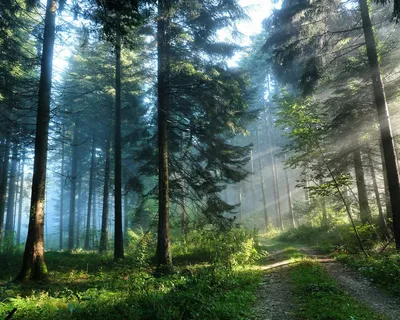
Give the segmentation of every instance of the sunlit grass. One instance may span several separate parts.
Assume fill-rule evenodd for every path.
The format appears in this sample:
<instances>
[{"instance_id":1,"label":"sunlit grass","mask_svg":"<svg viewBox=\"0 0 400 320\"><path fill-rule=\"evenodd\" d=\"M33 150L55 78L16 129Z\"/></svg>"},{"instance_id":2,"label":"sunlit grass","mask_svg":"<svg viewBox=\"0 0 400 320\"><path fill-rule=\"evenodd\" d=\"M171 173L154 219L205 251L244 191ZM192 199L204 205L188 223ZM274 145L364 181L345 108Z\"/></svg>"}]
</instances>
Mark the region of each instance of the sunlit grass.
<instances>
[{"instance_id":1,"label":"sunlit grass","mask_svg":"<svg viewBox=\"0 0 400 320\"><path fill-rule=\"evenodd\" d=\"M338 284L328 273L321 264L319 264L314 261L307 259L296 265L290 269L290 275L297 305L297 316L301 319L333 319L338 320L359 319L382 320L386 318L377 315L366 306L358 302L352 297L341 289Z\"/></svg>"},{"instance_id":2,"label":"sunlit grass","mask_svg":"<svg viewBox=\"0 0 400 320\"><path fill-rule=\"evenodd\" d=\"M174 273L160 278L154 277L154 268L151 263L153 251L152 246L146 251L128 251L126 260L114 262L111 254L101 255L94 252L46 252L46 261L50 271L48 284L26 284L22 286L7 281L15 276L21 259L21 254L9 254L7 260L0 259L0 267L7 272L1 274L3 284L0 288L0 318L4 318L14 307L18 309L12 319L175 319L245 319L250 313L250 304L255 298L255 291L261 279L261 270L252 270L249 258L254 252L254 242L249 242L250 237L237 230L229 234L218 235L215 239L208 235L195 234L196 246L191 241L174 244L174 253L177 258ZM235 250L216 257L214 253L224 245ZM237 239L245 239L240 245L234 245ZM142 258L138 261L139 252L143 254ZM188 244L187 249L181 246Z\"/></svg>"}]
</instances>

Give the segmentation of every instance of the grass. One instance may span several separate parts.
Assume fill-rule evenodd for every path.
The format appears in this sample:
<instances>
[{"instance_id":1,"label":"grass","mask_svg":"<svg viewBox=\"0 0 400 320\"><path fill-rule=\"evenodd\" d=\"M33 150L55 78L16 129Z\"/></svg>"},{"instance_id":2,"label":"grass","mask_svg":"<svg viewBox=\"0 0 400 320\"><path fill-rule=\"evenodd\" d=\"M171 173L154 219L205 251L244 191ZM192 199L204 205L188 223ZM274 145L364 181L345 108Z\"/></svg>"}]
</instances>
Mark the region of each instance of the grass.
<instances>
[{"instance_id":1,"label":"grass","mask_svg":"<svg viewBox=\"0 0 400 320\"><path fill-rule=\"evenodd\" d=\"M261 279L261 271L250 268L250 263L246 263L241 266L234 260L248 256L245 251L255 249L249 245L247 248L237 248L219 260L210 260L215 250L211 235L202 240L197 236L197 246L202 248L203 254L181 248L179 244L174 243L175 253L178 258L174 274L158 278L154 277L154 269L151 265L151 244L146 254L141 250L142 258L138 261L138 252L131 252L124 261L114 262L111 255L100 255L94 252L46 252L46 260L50 274L50 283L46 285L29 284L22 286L7 282L18 272L21 260L21 254L0 255L0 282L4 282L0 289L0 319L4 318L14 307L18 309L12 319L172 319L246 319L250 313L251 304L255 298L255 291ZM238 238L231 235L219 236L217 243L233 241Z\"/></svg>"},{"instance_id":2,"label":"grass","mask_svg":"<svg viewBox=\"0 0 400 320\"><path fill-rule=\"evenodd\" d=\"M344 263L360 273L379 286L389 291L395 295L400 297L400 254L394 251L389 251L384 254L371 254L367 259L364 255L358 254L336 254L336 259Z\"/></svg>"},{"instance_id":3,"label":"grass","mask_svg":"<svg viewBox=\"0 0 400 320\"><path fill-rule=\"evenodd\" d=\"M313 261L304 261L299 264L294 265L290 270L290 275L293 286L293 291L295 295L295 299L298 306L297 315L300 319L341 320L354 320L358 319L381 320L385 319L381 316L377 315L366 306L357 302L357 301L339 287L337 283L327 272L321 265Z\"/></svg>"},{"instance_id":4,"label":"grass","mask_svg":"<svg viewBox=\"0 0 400 320\"><path fill-rule=\"evenodd\" d=\"M313 247L322 252L330 253L338 260L344 263L384 289L389 291L396 296L400 296L400 255L391 244L383 253L379 253L383 243L379 241L375 232L370 226L362 226L358 228L360 235L367 250L369 257L361 253L353 231L349 225L342 225L329 228L322 228L302 227L288 231L279 236L279 240L290 244L299 243Z\"/></svg>"},{"instance_id":5,"label":"grass","mask_svg":"<svg viewBox=\"0 0 400 320\"><path fill-rule=\"evenodd\" d=\"M327 272L323 265L314 260L306 258L300 251L302 245L290 243L290 244L280 241L281 237L277 238L264 240L262 242L271 254L265 258L264 263L268 263L289 260L293 262L287 270L293 293L296 307L295 315L297 319L345 320L355 320L359 319L378 320L385 320L382 316L378 315L363 304L358 302L342 289L335 279ZM301 236L305 235L303 229Z\"/></svg>"},{"instance_id":6,"label":"grass","mask_svg":"<svg viewBox=\"0 0 400 320\"><path fill-rule=\"evenodd\" d=\"M269 253L259 258L256 262L257 265L265 265L271 262L276 261L280 261L294 259L298 259L304 257L304 254L300 252L298 246L294 245L295 246L288 246L288 244L284 242L279 241L275 238L271 239L261 239L261 247L263 252Z\"/></svg>"}]
</instances>

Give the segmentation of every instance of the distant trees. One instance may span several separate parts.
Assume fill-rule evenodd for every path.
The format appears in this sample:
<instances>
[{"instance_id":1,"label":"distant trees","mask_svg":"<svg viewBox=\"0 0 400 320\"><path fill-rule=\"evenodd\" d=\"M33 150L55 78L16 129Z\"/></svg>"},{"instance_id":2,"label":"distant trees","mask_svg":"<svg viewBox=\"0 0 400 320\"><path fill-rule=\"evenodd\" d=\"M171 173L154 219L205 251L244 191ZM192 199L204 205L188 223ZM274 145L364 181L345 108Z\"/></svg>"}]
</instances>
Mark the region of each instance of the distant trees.
<instances>
[{"instance_id":1,"label":"distant trees","mask_svg":"<svg viewBox=\"0 0 400 320\"><path fill-rule=\"evenodd\" d=\"M378 54L372 25L369 13L368 1L364 0L359 0L359 4L363 26L363 31L365 39L368 60L374 93L375 102L378 113L378 120L380 132L383 154L385 160L386 172L386 177L388 181L389 192L393 219L393 228L396 245L396 248L400 250L400 186L398 166L393 137L388 107L380 69ZM398 19L399 11L399 4L395 2L394 16Z\"/></svg>"},{"instance_id":2,"label":"distant trees","mask_svg":"<svg viewBox=\"0 0 400 320\"><path fill-rule=\"evenodd\" d=\"M380 151L377 135L381 136L381 144L387 146L382 150L383 164L383 185L391 185L391 198L396 209L398 178L396 156L390 124L389 115L380 68L390 70L390 58L393 54L395 40L383 31L389 26L386 22L374 31L367 3L362 1L358 3L359 11L329 2L319 4L285 1L280 10L276 10L273 15L264 21L266 39L262 47L265 55L264 66L277 80L278 86L286 87L285 91L275 98L273 103L278 106L278 124L289 139L283 151L291 150L286 164L293 168L302 168L304 178L299 183L313 194L323 198L323 205L329 199L333 202L339 191L345 198L342 207L348 207L353 195L357 196L360 222L368 224L372 223L370 196L372 189L379 202L381 186L376 185L374 160L370 161L371 147L365 148L367 140L375 139L373 150ZM382 220L382 206L377 204L382 235L387 234L386 221ZM388 21L388 10L381 10L375 14L376 21ZM395 77L387 77L390 99L394 98L392 87L399 80ZM384 48L378 48L376 40L383 37L388 45ZM393 217L395 239L399 238L395 217ZM358 191L352 194L352 179ZM326 206L322 205L323 220L326 214ZM378 109L378 116L373 111L375 105ZM373 90L369 89L371 76ZM374 129L377 122L379 126L379 131ZM366 45L366 54L361 48ZM389 169L391 174L384 172Z\"/></svg>"},{"instance_id":3,"label":"distant trees","mask_svg":"<svg viewBox=\"0 0 400 320\"><path fill-rule=\"evenodd\" d=\"M41 19L43 8L30 0L27 7L21 0L14 8L12 1L0 6L3 19L0 23L0 40L4 44L8 34L13 32L22 38L0 53L0 73L6 85L0 89L1 122L7 123L0 132L0 236L9 234L11 247L15 242L14 231L17 230L17 244L24 233L23 193L27 193L24 177L30 171L32 151L29 140L35 137L32 189L28 231L22 268L17 280L47 280L47 270L44 260L45 235L48 248L98 250L102 253L114 245L114 260L124 258L124 237L128 232L128 225L153 229L158 221L156 257L159 271L170 271L172 267L170 237L171 219L179 221L179 228L185 236L191 228L211 225L221 230L227 230L240 220L233 216L240 207L240 216L245 214L239 204L221 196L228 186L239 185L239 202L246 191L244 180L250 176L246 166L250 159L251 145L243 139L248 133L247 127L257 118L259 104L250 111L246 96L249 92L248 70L229 68L226 61L239 49L238 45L220 40L218 34L223 28L234 35L237 21L246 17L238 1L157 1L88 1L69 3L63 1L49 0L46 7L44 25ZM56 67L53 78L53 53L59 39L68 44L67 57L56 57L67 60ZM61 28L56 28L56 16L65 6L68 10L63 13L67 18ZM267 191L263 190L265 221L268 225ZM261 171L265 171L262 158L258 158ZM39 96L37 111L32 99ZM18 222L14 212L19 200ZM259 147L266 143L264 131ZM30 118L38 119L34 126ZM40 82L36 72L40 68ZM70 22L79 17L79 23Z\"/></svg>"}]
</instances>

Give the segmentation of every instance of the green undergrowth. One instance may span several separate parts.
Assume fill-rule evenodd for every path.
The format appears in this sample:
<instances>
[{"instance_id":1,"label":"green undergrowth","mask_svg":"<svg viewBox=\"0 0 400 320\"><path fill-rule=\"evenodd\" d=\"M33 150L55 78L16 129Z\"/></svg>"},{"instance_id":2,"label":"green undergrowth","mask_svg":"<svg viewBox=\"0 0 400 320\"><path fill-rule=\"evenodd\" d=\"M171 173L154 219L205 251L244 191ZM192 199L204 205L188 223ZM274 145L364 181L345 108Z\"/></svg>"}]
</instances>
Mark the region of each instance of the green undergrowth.
<instances>
[{"instance_id":1,"label":"green undergrowth","mask_svg":"<svg viewBox=\"0 0 400 320\"><path fill-rule=\"evenodd\" d=\"M319 263L306 260L293 266L290 270L290 275L293 286L293 290L297 307L296 314L299 319L344 320L353 319L384 320L383 316L378 316L364 305L359 303L347 293L342 290L336 282Z\"/></svg>"},{"instance_id":2,"label":"green undergrowth","mask_svg":"<svg viewBox=\"0 0 400 320\"><path fill-rule=\"evenodd\" d=\"M89 253L81 251L71 252L46 252L46 260L50 273L50 283L41 285L35 284L19 285L6 282L0 287L0 319L4 318L14 307L18 309L12 319L240 319L246 319L250 313L250 305L254 301L256 288L261 280L261 272L251 267L259 255L253 235L243 230L233 230L227 233L198 232L172 244L176 258L174 273L163 277L155 277L152 262L154 238L151 234L138 235L132 233L126 260L113 263L111 255L100 255L94 252ZM7 281L18 269L21 257L16 254L0 257L0 268L6 271L0 275L2 283ZM241 244L236 244L239 239Z\"/></svg>"},{"instance_id":3,"label":"green undergrowth","mask_svg":"<svg viewBox=\"0 0 400 320\"><path fill-rule=\"evenodd\" d=\"M265 254L256 261L256 265L266 265L275 262L293 259L298 259L304 257L303 253L299 251L299 247L297 246L288 245L288 243L278 241L275 239L264 239L261 241L261 248L263 248L262 252L266 252L269 254Z\"/></svg>"},{"instance_id":4,"label":"green undergrowth","mask_svg":"<svg viewBox=\"0 0 400 320\"><path fill-rule=\"evenodd\" d=\"M292 244L303 244L316 249L321 252L328 253L336 252L345 253L358 253L360 250L359 243L356 237L352 226L345 224L347 225L342 225L327 227L316 227L302 226L298 228L289 230L278 236L279 241ZM363 225L357 227L358 232L362 241L363 245L366 250L374 250L380 244L379 237L377 233L377 228L369 225Z\"/></svg>"},{"instance_id":5,"label":"green undergrowth","mask_svg":"<svg viewBox=\"0 0 400 320\"><path fill-rule=\"evenodd\" d=\"M397 296L400 296L400 255L391 244L382 253L383 244L379 239L375 229L370 226L359 226L358 230L364 246L368 254L368 258L361 252L356 238L350 225L343 225L327 228L322 228L302 227L288 231L280 235L278 239L291 245L294 243L305 245L314 248L320 252L332 254L335 258L349 266L363 275L368 279Z\"/></svg>"},{"instance_id":6,"label":"green undergrowth","mask_svg":"<svg viewBox=\"0 0 400 320\"><path fill-rule=\"evenodd\" d=\"M358 271L368 279L381 287L388 290L397 296L400 296L400 254L390 251L383 254L372 254L367 258L361 254L355 254L351 255L347 254L338 254L335 256L338 260L343 262L354 270Z\"/></svg>"}]
</instances>

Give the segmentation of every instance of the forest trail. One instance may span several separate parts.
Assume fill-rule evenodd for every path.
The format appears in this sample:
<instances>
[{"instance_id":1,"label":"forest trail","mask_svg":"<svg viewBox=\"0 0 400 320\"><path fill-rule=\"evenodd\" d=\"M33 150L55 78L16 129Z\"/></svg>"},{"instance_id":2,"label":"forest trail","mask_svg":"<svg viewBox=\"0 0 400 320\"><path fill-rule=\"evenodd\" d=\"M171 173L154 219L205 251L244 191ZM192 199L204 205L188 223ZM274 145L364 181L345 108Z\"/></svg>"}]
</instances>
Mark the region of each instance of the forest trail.
<instances>
[{"instance_id":1,"label":"forest trail","mask_svg":"<svg viewBox=\"0 0 400 320\"><path fill-rule=\"evenodd\" d=\"M324 265L326 269L333 278L335 278L342 288L349 293L358 301L365 304L376 313L384 315L389 319L396 320L400 320L400 299L392 296L375 286L367 279L356 272L351 270L339 262L331 262Z\"/></svg>"},{"instance_id":2,"label":"forest trail","mask_svg":"<svg viewBox=\"0 0 400 320\"><path fill-rule=\"evenodd\" d=\"M290 275L290 270L301 262L303 258L310 259L322 265L332 278L334 278L341 288L350 295L357 301L377 314L378 318L383 320L386 319L396 320L400 319L400 299L386 292L372 284L369 280L330 257L317 254L314 250L302 247L293 247L286 245L286 248L282 248L282 244L279 244L277 251L272 244L271 249L267 249L271 254L262 262L261 269L265 271L264 278L258 290L252 319L261 320L270 320L297 319L295 315L296 311L296 297L293 291Z\"/></svg>"},{"instance_id":3,"label":"forest trail","mask_svg":"<svg viewBox=\"0 0 400 320\"><path fill-rule=\"evenodd\" d=\"M288 269L291 265L292 261L288 259L285 250L277 250L261 262L261 269L265 271L262 282L257 292L257 300L254 309L254 314L252 319L257 320L286 320L294 319L295 306L289 278Z\"/></svg>"}]
</instances>

